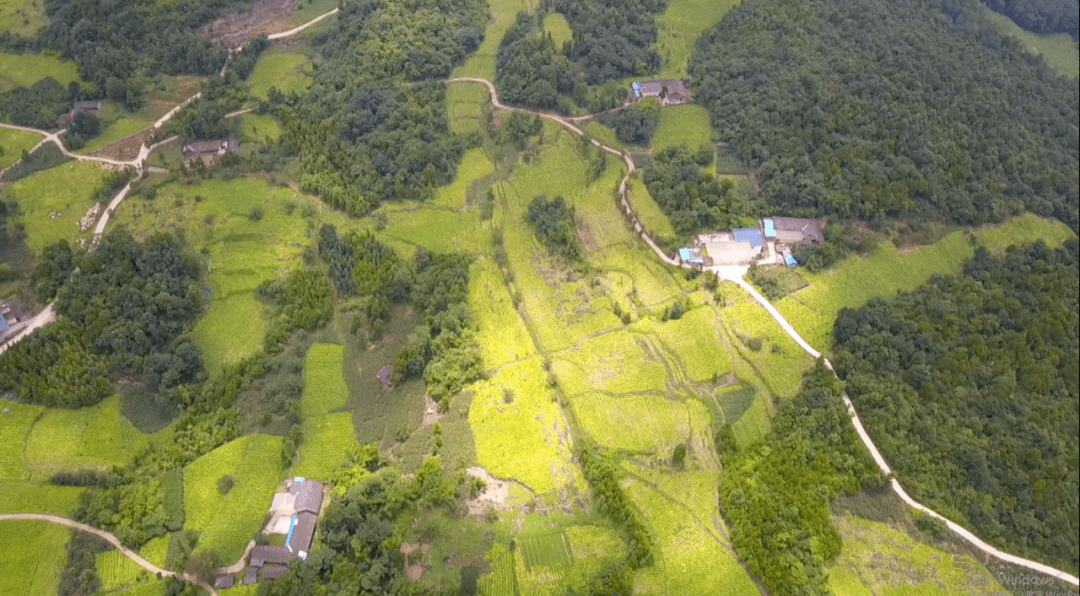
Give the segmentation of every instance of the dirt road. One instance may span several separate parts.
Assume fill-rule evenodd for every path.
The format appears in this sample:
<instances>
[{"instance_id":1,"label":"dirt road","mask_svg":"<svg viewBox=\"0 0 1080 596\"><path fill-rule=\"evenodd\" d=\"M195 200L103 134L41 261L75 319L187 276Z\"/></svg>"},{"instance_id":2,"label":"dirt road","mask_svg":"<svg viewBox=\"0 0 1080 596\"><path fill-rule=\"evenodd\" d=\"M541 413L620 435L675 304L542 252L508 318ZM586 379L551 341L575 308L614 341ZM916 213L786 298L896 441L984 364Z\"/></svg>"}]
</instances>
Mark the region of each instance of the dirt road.
<instances>
[{"instance_id":1,"label":"dirt road","mask_svg":"<svg viewBox=\"0 0 1080 596\"><path fill-rule=\"evenodd\" d=\"M125 546L112 534L108 532L64 517L50 514L39 514L23 513L21 514L0 514L0 521L11 520L28 520L43 521L63 525L96 535L110 543L126 556L140 566L154 574L159 574L163 577L176 577L193 584L207 591L213 596L217 596L216 590L210 585L198 578L185 573L180 573L160 568L146 560L136 553Z\"/></svg>"}]
</instances>

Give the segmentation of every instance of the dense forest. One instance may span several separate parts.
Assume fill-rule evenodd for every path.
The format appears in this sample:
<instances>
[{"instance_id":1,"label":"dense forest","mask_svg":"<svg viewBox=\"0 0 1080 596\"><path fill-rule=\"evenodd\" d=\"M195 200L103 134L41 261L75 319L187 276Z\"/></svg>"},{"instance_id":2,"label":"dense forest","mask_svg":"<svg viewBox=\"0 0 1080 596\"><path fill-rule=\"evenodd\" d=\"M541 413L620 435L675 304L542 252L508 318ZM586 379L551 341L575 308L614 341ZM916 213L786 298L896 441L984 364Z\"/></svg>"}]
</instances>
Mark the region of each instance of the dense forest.
<instances>
[{"instance_id":1,"label":"dense forest","mask_svg":"<svg viewBox=\"0 0 1080 596\"><path fill-rule=\"evenodd\" d=\"M734 439L723 440L723 430L717 444L726 445L721 483L721 510L731 527L731 541L739 555L775 596L824 596L832 593L828 586L828 563L841 552L841 538L830 517L829 502L843 491L855 492L865 485L881 485L883 481L855 433L841 399L842 386L820 360L804 377L801 390L790 402L783 404L773 420L773 427L766 440L734 452Z\"/></svg>"},{"instance_id":2,"label":"dense forest","mask_svg":"<svg viewBox=\"0 0 1080 596\"><path fill-rule=\"evenodd\" d=\"M569 59L558 51L549 35L542 35L539 15L520 12L500 42L496 57L496 82L501 100L511 105L522 105L551 110L570 111L572 106L566 96L572 95L578 87L584 86Z\"/></svg>"},{"instance_id":3,"label":"dense forest","mask_svg":"<svg viewBox=\"0 0 1080 596\"><path fill-rule=\"evenodd\" d=\"M764 0L739 4L699 40L689 68L696 100L709 110L713 125L751 167L761 169L763 198L787 214L815 216L825 214L878 221L891 217L946 220L967 226L996 221L1023 209L1062 220L1077 230L1080 189L1080 90L1075 82L1054 75L1043 62L1009 39L1004 39L970 0Z\"/></svg>"},{"instance_id":4,"label":"dense forest","mask_svg":"<svg viewBox=\"0 0 1080 596\"><path fill-rule=\"evenodd\" d=\"M423 322L415 328L406 347L395 359L393 377L395 382L412 377L425 379L430 396L443 407L448 406L448 399L470 383L480 378L482 367L479 345L476 340L468 307L469 259L461 254L440 255L418 248L410 261L401 259L393 250L370 234L351 233L342 238L332 225L324 224L320 229L318 243L319 256L329 265L330 274L341 297L351 299L352 309L358 312L357 329L363 328L373 339L378 337L389 314L391 305L397 303L415 305L424 315Z\"/></svg>"},{"instance_id":5,"label":"dense forest","mask_svg":"<svg viewBox=\"0 0 1080 596\"><path fill-rule=\"evenodd\" d=\"M303 174L301 184L331 205L353 215L364 215L383 201L426 198L434 188L450 182L469 139L451 134L447 122L444 85L437 80L448 76L453 65L477 48L483 36L487 6L483 0L359 0L346 3L334 22L311 40L323 60L307 93L301 96L273 94L274 111L283 123L282 142L287 151L298 153Z\"/></svg>"},{"instance_id":6,"label":"dense forest","mask_svg":"<svg viewBox=\"0 0 1080 596\"><path fill-rule=\"evenodd\" d=\"M543 195L538 195L530 201L525 218L533 229L540 241L552 255L558 256L569 262L581 261L582 254L574 220L574 207L570 205L560 196L550 199Z\"/></svg>"},{"instance_id":7,"label":"dense forest","mask_svg":"<svg viewBox=\"0 0 1080 596\"><path fill-rule=\"evenodd\" d=\"M740 214L733 201L732 184L729 180L719 181L713 175L703 172L702 168L710 163L713 157L713 148L707 145L692 153L686 146L667 148L655 155L654 159L644 168L643 179L649 192L660 208L668 217L677 234L683 237L704 229L729 228L738 224Z\"/></svg>"},{"instance_id":8,"label":"dense forest","mask_svg":"<svg viewBox=\"0 0 1080 596\"><path fill-rule=\"evenodd\" d=\"M661 60L659 54L651 47L657 40L657 28L653 20L667 8L667 0L553 0L551 6L555 11L564 15L572 31L572 39L562 51L583 71L585 82L590 85L598 85L627 76L644 75L659 69Z\"/></svg>"},{"instance_id":9,"label":"dense forest","mask_svg":"<svg viewBox=\"0 0 1080 596\"><path fill-rule=\"evenodd\" d=\"M44 7L50 23L39 39L44 47L58 50L64 58L73 60L79 67L80 76L93 87L92 95L109 97L133 109L142 105L147 77L157 74L190 74L208 76L219 71L229 54L226 48L214 45L198 33L199 28L221 15L246 9L250 3L239 0L179 0L175 2L159 2L155 0L119 0L106 3L99 0L47 0Z\"/></svg>"},{"instance_id":10,"label":"dense forest","mask_svg":"<svg viewBox=\"0 0 1080 596\"><path fill-rule=\"evenodd\" d=\"M40 257L32 277L43 300L55 297L55 307L64 319L45 327L0 355L0 389L11 391L21 399L50 406L73 407L88 406L113 393L109 373L141 374L149 387L162 395L175 397L177 387L202 380L201 351L183 334L203 308L196 285L198 266L177 238L163 233L141 244L121 229L105 236L94 251L72 251L65 241L47 248Z\"/></svg>"},{"instance_id":11,"label":"dense forest","mask_svg":"<svg viewBox=\"0 0 1080 596\"><path fill-rule=\"evenodd\" d=\"M1070 34L1074 41L1080 40L1080 1L1076 0L979 0L991 9L1007 16L1024 29L1043 35L1062 33Z\"/></svg>"},{"instance_id":12,"label":"dense forest","mask_svg":"<svg viewBox=\"0 0 1080 596\"><path fill-rule=\"evenodd\" d=\"M918 289L889 299L876 299L860 309L841 311L835 326L836 364L869 433L913 496L974 529L983 538L1014 552L1076 571L1078 567L1080 471L1077 466L1080 351L1080 273L1076 238L1054 251L1041 244L1015 247L999 258L980 249L957 276L937 276Z\"/></svg>"}]
</instances>

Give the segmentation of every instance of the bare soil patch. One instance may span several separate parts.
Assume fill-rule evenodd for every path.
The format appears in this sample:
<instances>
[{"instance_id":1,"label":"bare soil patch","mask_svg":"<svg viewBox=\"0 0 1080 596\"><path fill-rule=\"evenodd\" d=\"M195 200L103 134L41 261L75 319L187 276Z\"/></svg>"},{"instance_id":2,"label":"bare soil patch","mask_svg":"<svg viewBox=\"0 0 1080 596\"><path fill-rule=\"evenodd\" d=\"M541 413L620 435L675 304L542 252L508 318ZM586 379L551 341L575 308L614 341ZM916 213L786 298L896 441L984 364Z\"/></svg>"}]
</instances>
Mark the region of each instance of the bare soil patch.
<instances>
[{"instance_id":1,"label":"bare soil patch","mask_svg":"<svg viewBox=\"0 0 1080 596\"><path fill-rule=\"evenodd\" d=\"M221 18L203 28L200 33L210 39L213 43L235 48L261 35L268 35L293 28L291 17L294 10L294 0L260 0L249 11Z\"/></svg>"},{"instance_id":2,"label":"bare soil patch","mask_svg":"<svg viewBox=\"0 0 1080 596\"><path fill-rule=\"evenodd\" d=\"M107 158L122 161L131 161L138 157L140 150L142 146L153 130L152 125L140 131L98 149L91 153L90 156Z\"/></svg>"},{"instance_id":3,"label":"bare soil patch","mask_svg":"<svg viewBox=\"0 0 1080 596\"><path fill-rule=\"evenodd\" d=\"M482 479L486 485L483 491L479 492L477 496L467 502L468 511L472 515L483 515L489 508L502 509L509 495L509 483L498 479L493 476L483 467L476 466L467 469L466 473L471 476Z\"/></svg>"}]
</instances>

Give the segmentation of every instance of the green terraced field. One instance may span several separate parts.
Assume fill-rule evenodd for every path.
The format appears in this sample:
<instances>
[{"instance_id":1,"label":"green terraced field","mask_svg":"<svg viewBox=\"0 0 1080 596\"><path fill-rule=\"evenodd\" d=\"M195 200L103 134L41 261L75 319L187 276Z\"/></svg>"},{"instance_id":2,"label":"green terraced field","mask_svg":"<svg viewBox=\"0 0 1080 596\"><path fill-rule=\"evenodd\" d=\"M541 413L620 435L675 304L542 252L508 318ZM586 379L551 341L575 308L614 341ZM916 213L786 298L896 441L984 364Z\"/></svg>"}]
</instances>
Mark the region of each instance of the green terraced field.
<instances>
[{"instance_id":1,"label":"green terraced field","mask_svg":"<svg viewBox=\"0 0 1080 596\"><path fill-rule=\"evenodd\" d=\"M629 184L629 197L630 203L645 230L652 236L656 238L668 238L676 235L668 217L664 214L648 192L647 188L639 176L633 176Z\"/></svg>"},{"instance_id":2,"label":"green terraced field","mask_svg":"<svg viewBox=\"0 0 1080 596\"><path fill-rule=\"evenodd\" d=\"M79 496L83 491L83 487L64 487L41 483L34 483L16 480L0 480L0 513L52 513L65 516L69 516L79 503Z\"/></svg>"},{"instance_id":3,"label":"green terraced field","mask_svg":"<svg viewBox=\"0 0 1080 596\"><path fill-rule=\"evenodd\" d=\"M343 407L348 400L349 394L343 374L344 349L341 345L315 344L309 350L304 361L304 388L300 403L304 440L300 450L299 462L294 466L293 474L318 479L327 479L333 471L340 466L349 450L355 443L355 432L350 413L330 413Z\"/></svg>"},{"instance_id":4,"label":"green terraced field","mask_svg":"<svg viewBox=\"0 0 1080 596\"><path fill-rule=\"evenodd\" d=\"M534 356L536 352L526 328L513 306L511 297L494 262L485 258L474 263L470 270L470 295L469 304L478 329L477 340L481 347L484 367L490 371L508 363L518 361Z\"/></svg>"},{"instance_id":5,"label":"green terraced field","mask_svg":"<svg viewBox=\"0 0 1080 596\"><path fill-rule=\"evenodd\" d=\"M560 379L560 383L567 396L581 395L593 391L598 391L615 395L651 391L663 394L666 389L667 372L663 363L652 357L646 349L646 340L625 329L618 329L577 343L571 348L557 355L554 368Z\"/></svg>"},{"instance_id":6,"label":"green terraced field","mask_svg":"<svg viewBox=\"0 0 1080 596\"><path fill-rule=\"evenodd\" d=\"M522 555L528 569L541 566L555 568L565 568L573 564L573 559L566 536L563 532L559 532L543 535L522 537L519 542Z\"/></svg>"},{"instance_id":7,"label":"green terraced field","mask_svg":"<svg viewBox=\"0 0 1080 596\"><path fill-rule=\"evenodd\" d=\"M480 83L472 82L458 82L447 84L446 95L447 113L451 130L456 133L462 134L480 130L483 116L483 108L490 100L489 92L486 86Z\"/></svg>"},{"instance_id":8,"label":"green terraced field","mask_svg":"<svg viewBox=\"0 0 1080 596\"><path fill-rule=\"evenodd\" d=\"M543 22L543 31L551 36L554 42L556 49L561 49L564 43L571 41L573 34L568 22L562 14L552 11L545 16Z\"/></svg>"},{"instance_id":9,"label":"green terraced field","mask_svg":"<svg viewBox=\"0 0 1080 596\"><path fill-rule=\"evenodd\" d=\"M1080 73L1080 53L1077 49L1077 43L1066 33L1044 36L1022 29L1008 17L986 8L985 12L1002 33L1017 40L1024 47L1036 55L1041 55L1049 67L1061 75L1075 79Z\"/></svg>"},{"instance_id":10,"label":"green terraced field","mask_svg":"<svg viewBox=\"0 0 1080 596\"><path fill-rule=\"evenodd\" d=\"M260 57L248 81L252 93L260 99L267 99L270 87L276 87L283 93L295 92L299 93L307 90L311 83L309 59L305 54L296 51L282 50L274 48L269 50Z\"/></svg>"},{"instance_id":11,"label":"green terraced field","mask_svg":"<svg viewBox=\"0 0 1080 596\"><path fill-rule=\"evenodd\" d=\"M660 551L653 566L639 571L635 583L635 592L692 596L744 596L758 593L757 588L724 543L708 528L710 521L697 522L685 509L673 507L663 494L640 481L629 481L628 493L642 512L656 539Z\"/></svg>"},{"instance_id":12,"label":"green terraced field","mask_svg":"<svg viewBox=\"0 0 1080 596\"><path fill-rule=\"evenodd\" d=\"M679 319L660 322L648 320L634 326L635 330L645 331L656 336L660 344L689 381L703 382L727 373L732 369L732 355L722 346L726 340L720 316L711 308L702 306L695 308L684 314Z\"/></svg>"},{"instance_id":13,"label":"green terraced field","mask_svg":"<svg viewBox=\"0 0 1080 596\"><path fill-rule=\"evenodd\" d=\"M499 44L506 32L513 23L517 13L523 10L535 9L539 3L534 0L489 0L488 4L491 12L491 19L487 25L484 38L476 52L470 55L466 61L452 72L452 77L479 77L494 81L496 54Z\"/></svg>"},{"instance_id":14,"label":"green terraced field","mask_svg":"<svg viewBox=\"0 0 1080 596\"><path fill-rule=\"evenodd\" d=\"M270 115L261 115L249 113L242 116L241 126L240 127L241 143L247 142L251 142L270 145L276 142L280 137L280 126L275 118Z\"/></svg>"},{"instance_id":15,"label":"green terraced field","mask_svg":"<svg viewBox=\"0 0 1080 596\"><path fill-rule=\"evenodd\" d=\"M120 396L113 396L94 406L76 410L58 409L47 409L34 425L25 443L24 455L33 480L43 481L60 471L71 471L81 468L106 468L127 463L135 455L153 442L166 441L171 434L171 427L152 435L142 433L120 413Z\"/></svg>"},{"instance_id":16,"label":"green terraced field","mask_svg":"<svg viewBox=\"0 0 1080 596\"><path fill-rule=\"evenodd\" d=\"M0 53L0 92L22 86L28 87L40 80L47 77L52 77L66 88L69 83L75 81L80 81L75 63L61 60L55 57L41 54L16 54ZM0 0L0 23L4 23L9 22L3 17L11 5L20 3L20 0ZM39 0L31 0L27 4L31 4ZM4 25L0 24L0 29L4 30Z\"/></svg>"},{"instance_id":17,"label":"green terraced field","mask_svg":"<svg viewBox=\"0 0 1080 596\"><path fill-rule=\"evenodd\" d=\"M660 111L660 119L652 138L652 148L658 152L673 146L686 145L692 152L702 145L712 145L711 130L708 113L703 107L695 104L685 104L665 107Z\"/></svg>"},{"instance_id":18,"label":"green terraced field","mask_svg":"<svg viewBox=\"0 0 1080 596\"><path fill-rule=\"evenodd\" d=\"M661 493L667 498L672 508L679 509L704 526L707 532L726 546L731 547L721 530L725 526L717 508L719 473L718 469L688 469L683 471L663 470L634 465L624 462L622 467L637 479L645 483ZM707 458L712 459L711 451Z\"/></svg>"},{"instance_id":19,"label":"green terraced field","mask_svg":"<svg viewBox=\"0 0 1080 596\"><path fill-rule=\"evenodd\" d=\"M194 340L204 351L204 360L213 373L224 364L234 362L252 354L261 346L265 330L264 305L254 298L254 289L262 282L274 279L300 264L307 230L316 224L302 215L304 208L319 213L318 201L285 188L271 187L262 179L238 178L231 180L209 180L193 185L168 185L158 190L155 198L131 197L117 208L109 225L124 226L140 238L162 230L183 235L194 250L203 253L208 269L210 305L193 330ZM261 219L254 221L248 215L256 206L264 211Z\"/></svg>"},{"instance_id":20,"label":"green terraced field","mask_svg":"<svg viewBox=\"0 0 1080 596\"><path fill-rule=\"evenodd\" d=\"M111 550L97 555L96 566L101 583L103 591L110 591L129 586L136 583L141 572L146 573L144 569L118 550Z\"/></svg>"},{"instance_id":21,"label":"green terraced field","mask_svg":"<svg viewBox=\"0 0 1080 596\"><path fill-rule=\"evenodd\" d=\"M0 418L3 422L0 426L0 480L22 480L29 479L30 474L25 464L23 452L25 443L34 423L45 410L42 406L12 403L5 402Z\"/></svg>"},{"instance_id":22,"label":"green terraced field","mask_svg":"<svg viewBox=\"0 0 1080 596\"><path fill-rule=\"evenodd\" d=\"M4 573L0 573L0 594L7 596L39 596L57 593L62 568L67 559L67 551L65 546L72 532L68 527L41 521L26 520L0 521L0 536L20 538L0 540L0 558L4 563Z\"/></svg>"},{"instance_id":23,"label":"green terraced field","mask_svg":"<svg viewBox=\"0 0 1080 596\"><path fill-rule=\"evenodd\" d=\"M275 489L283 475L280 467L282 438L268 435L248 435L226 444L197 459L184 469L185 529L201 530L197 550L215 550L228 565L236 561L248 542L261 527L270 505ZM218 480L226 474L234 477L234 487L225 495L220 495Z\"/></svg>"},{"instance_id":24,"label":"green terraced field","mask_svg":"<svg viewBox=\"0 0 1080 596\"><path fill-rule=\"evenodd\" d=\"M164 581L150 581L135 585L122 590L108 593L108 596L159 596L163 594L168 582Z\"/></svg>"},{"instance_id":25,"label":"green terraced field","mask_svg":"<svg viewBox=\"0 0 1080 596\"><path fill-rule=\"evenodd\" d=\"M23 152L28 151L44 138L39 134L35 133L5 128L0 128L0 170L6 168L21 158Z\"/></svg>"},{"instance_id":26,"label":"green terraced field","mask_svg":"<svg viewBox=\"0 0 1080 596\"><path fill-rule=\"evenodd\" d=\"M574 408L575 418L585 433L605 447L639 453L650 453L662 457L669 457L676 443L686 442L703 432L708 437L711 418L707 409L697 400L675 401L659 395L633 395L614 397L594 393L576 397L571 400Z\"/></svg>"},{"instance_id":27,"label":"green terraced field","mask_svg":"<svg viewBox=\"0 0 1080 596\"><path fill-rule=\"evenodd\" d=\"M515 479L540 495L571 483L581 488L585 482L571 461L573 446L567 421L555 403L539 358L504 366L489 379L478 382L470 388L475 394L467 416L475 439L477 460L495 477ZM506 403L504 389L509 389L513 395L512 403Z\"/></svg>"},{"instance_id":28,"label":"green terraced field","mask_svg":"<svg viewBox=\"0 0 1080 596\"><path fill-rule=\"evenodd\" d=\"M92 228L84 231L79 229L79 221L94 204L93 197L95 190L101 186L105 173L96 162L70 161L35 174L5 186L5 190L20 204L20 215L13 220L24 225L27 235L26 244L36 252L65 238L73 247L77 239L89 239L92 235Z\"/></svg>"},{"instance_id":29,"label":"green terraced field","mask_svg":"<svg viewBox=\"0 0 1080 596\"><path fill-rule=\"evenodd\" d=\"M1008 593L987 569L969 555L957 555L916 541L906 534L888 525L847 515L832 518L843 540L843 549L830 570L830 586L837 596L862 596L866 594L877 594L885 596L979 596Z\"/></svg>"},{"instance_id":30,"label":"green terraced field","mask_svg":"<svg viewBox=\"0 0 1080 596\"><path fill-rule=\"evenodd\" d=\"M703 32L714 25L733 7L738 4L739 0L671 0L668 4L666 11L657 19L658 37L653 47L661 55L662 65L659 76L663 77L682 78L686 76L687 65L697 40Z\"/></svg>"},{"instance_id":31,"label":"green terraced field","mask_svg":"<svg viewBox=\"0 0 1080 596\"><path fill-rule=\"evenodd\" d=\"M510 551L504 544L496 543L486 556L492 571L480 577L478 584L479 592L482 596L520 596L517 585L514 562L515 553Z\"/></svg>"},{"instance_id":32,"label":"green terraced field","mask_svg":"<svg viewBox=\"0 0 1080 596\"><path fill-rule=\"evenodd\" d=\"M889 297L899 290L912 290L926 281L935 273L948 274L958 273L963 262L973 256L975 248L969 241L965 231L957 231L932 244L901 252L891 244L883 244L867 257L849 257L828 271L816 274L803 272L809 286L776 302L776 307L807 342L819 350L826 351L831 348L831 334L836 315L842 307L857 308L876 296ZM1074 235L1065 224L1027 214L1000 225L983 227L973 231L981 244L992 250L1002 250L1010 244L1020 244L1042 239L1050 246L1055 246Z\"/></svg>"}]
</instances>

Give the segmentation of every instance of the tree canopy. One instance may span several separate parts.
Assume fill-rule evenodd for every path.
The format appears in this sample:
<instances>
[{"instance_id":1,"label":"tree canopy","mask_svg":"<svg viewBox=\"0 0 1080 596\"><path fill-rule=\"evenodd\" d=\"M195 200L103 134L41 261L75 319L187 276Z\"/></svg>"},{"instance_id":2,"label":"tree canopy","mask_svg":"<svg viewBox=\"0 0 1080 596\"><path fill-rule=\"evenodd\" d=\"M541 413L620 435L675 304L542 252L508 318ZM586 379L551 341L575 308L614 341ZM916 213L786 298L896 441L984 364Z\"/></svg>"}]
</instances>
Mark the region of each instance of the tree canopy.
<instances>
[{"instance_id":1,"label":"tree canopy","mask_svg":"<svg viewBox=\"0 0 1080 596\"><path fill-rule=\"evenodd\" d=\"M709 110L713 125L752 168L761 168L762 196L775 207L795 215L831 215L872 220L889 217L936 219L967 225L997 221L1022 209L1058 218L1077 230L1080 189L1079 90L1075 82L1054 75L1040 59L998 33L970 0L763 0L739 4L699 40L689 67L696 100Z\"/></svg>"},{"instance_id":2,"label":"tree canopy","mask_svg":"<svg viewBox=\"0 0 1080 596\"><path fill-rule=\"evenodd\" d=\"M975 530L981 537L1008 550L1075 571L1078 567L1080 470L1077 464L1080 399L1080 339L1078 241L1074 238L1054 251L1041 244L1015 247L999 258L981 249L964 266L962 275L936 276L916 290L888 299L875 299L860 309L840 311L834 330L838 369L869 433L913 496Z\"/></svg>"}]
</instances>

